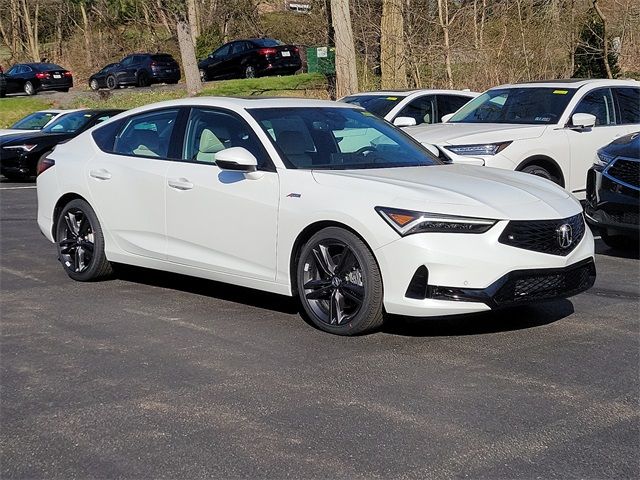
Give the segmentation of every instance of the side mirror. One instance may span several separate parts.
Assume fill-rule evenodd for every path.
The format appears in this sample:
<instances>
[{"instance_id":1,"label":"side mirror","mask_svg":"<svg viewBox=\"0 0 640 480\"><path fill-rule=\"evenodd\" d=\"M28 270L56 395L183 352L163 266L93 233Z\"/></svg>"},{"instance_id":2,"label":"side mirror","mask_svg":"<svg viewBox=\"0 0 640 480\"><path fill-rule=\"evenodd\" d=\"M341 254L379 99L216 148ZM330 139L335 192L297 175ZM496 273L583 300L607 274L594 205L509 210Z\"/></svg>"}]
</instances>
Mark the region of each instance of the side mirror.
<instances>
[{"instance_id":1,"label":"side mirror","mask_svg":"<svg viewBox=\"0 0 640 480\"><path fill-rule=\"evenodd\" d=\"M441 122L444 123L448 122L448 120L449 120L453 117L454 113L450 113L450 114L443 115L441 118Z\"/></svg>"},{"instance_id":2,"label":"side mirror","mask_svg":"<svg viewBox=\"0 0 640 480\"><path fill-rule=\"evenodd\" d=\"M408 127L417 125L417 123L415 119L411 117L396 117L393 121L393 125L399 127Z\"/></svg>"},{"instance_id":3,"label":"side mirror","mask_svg":"<svg viewBox=\"0 0 640 480\"><path fill-rule=\"evenodd\" d=\"M586 113L577 113L571 116L572 128L583 129L588 129L594 127L596 123L596 118L594 115Z\"/></svg>"},{"instance_id":4,"label":"side mirror","mask_svg":"<svg viewBox=\"0 0 640 480\"><path fill-rule=\"evenodd\" d=\"M223 170L239 172L246 174L247 178L259 178L261 173L257 171L257 160L253 154L243 147L232 147L218 152L214 156L216 165Z\"/></svg>"},{"instance_id":5,"label":"side mirror","mask_svg":"<svg viewBox=\"0 0 640 480\"><path fill-rule=\"evenodd\" d=\"M426 149L436 157L439 157L440 153L437 148L434 145L426 143L422 143L422 146Z\"/></svg>"}]
</instances>

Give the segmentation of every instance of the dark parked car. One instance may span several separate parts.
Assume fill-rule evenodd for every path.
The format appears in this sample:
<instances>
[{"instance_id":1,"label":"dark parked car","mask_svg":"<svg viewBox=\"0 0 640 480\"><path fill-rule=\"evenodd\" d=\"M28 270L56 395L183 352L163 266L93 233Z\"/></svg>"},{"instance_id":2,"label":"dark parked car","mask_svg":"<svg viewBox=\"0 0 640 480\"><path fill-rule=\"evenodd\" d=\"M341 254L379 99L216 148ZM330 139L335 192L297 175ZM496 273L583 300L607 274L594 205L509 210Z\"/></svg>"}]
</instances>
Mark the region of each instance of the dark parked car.
<instances>
[{"instance_id":1,"label":"dark parked car","mask_svg":"<svg viewBox=\"0 0 640 480\"><path fill-rule=\"evenodd\" d=\"M0 98L2 98L6 96L6 77L3 70L1 66L0 67Z\"/></svg>"},{"instance_id":2,"label":"dark parked car","mask_svg":"<svg viewBox=\"0 0 640 480\"><path fill-rule=\"evenodd\" d=\"M251 78L261 76L284 74L289 75L294 73L301 68L302 63L300 57L298 48L292 45L286 45L277 40L266 38L239 40L228 43L220 47L199 63L200 74L203 81L226 78Z\"/></svg>"},{"instance_id":3,"label":"dark parked car","mask_svg":"<svg viewBox=\"0 0 640 480\"><path fill-rule=\"evenodd\" d=\"M120 62L107 65L89 78L89 86L94 90L102 88L114 89L120 86L136 86L143 87L159 83L177 84L181 77L179 65L171 55L162 53L153 54L147 53L136 53L123 58Z\"/></svg>"},{"instance_id":4,"label":"dark parked car","mask_svg":"<svg viewBox=\"0 0 640 480\"><path fill-rule=\"evenodd\" d=\"M23 179L36 175L36 165L40 157L51 150L58 144L74 137L91 127L122 112L124 110L91 110L85 109L64 115L49 124L40 131L20 133L0 137L0 172L7 178L12 180Z\"/></svg>"},{"instance_id":5,"label":"dark parked car","mask_svg":"<svg viewBox=\"0 0 640 480\"><path fill-rule=\"evenodd\" d=\"M58 65L50 63L27 63L14 65L5 73L6 81L6 94L25 92L28 95L34 95L41 91L52 90L67 92L73 85L73 78L71 72Z\"/></svg>"},{"instance_id":6,"label":"dark parked car","mask_svg":"<svg viewBox=\"0 0 640 480\"><path fill-rule=\"evenodd\" d=\"M597 157L592 168L588 171L587 182L587 197L585 212L588 222L595 227L599 228L602 240L609 246L613 248L638 248L639 244L640 230L639 219L640 215L640 131L617 139L597 152Z\"/></svg>"}]
</instances>

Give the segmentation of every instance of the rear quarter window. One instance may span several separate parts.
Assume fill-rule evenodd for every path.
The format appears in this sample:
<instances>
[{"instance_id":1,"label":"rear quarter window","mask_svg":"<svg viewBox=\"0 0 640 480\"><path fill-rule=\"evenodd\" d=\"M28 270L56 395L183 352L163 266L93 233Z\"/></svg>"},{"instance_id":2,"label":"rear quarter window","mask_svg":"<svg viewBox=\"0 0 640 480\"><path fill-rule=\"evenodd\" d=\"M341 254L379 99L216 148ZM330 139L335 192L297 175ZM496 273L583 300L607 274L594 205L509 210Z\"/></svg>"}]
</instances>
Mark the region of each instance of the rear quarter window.
<instances>
[{"instance_id":1,"label":"rear quarter window","mask_svg":"<svg viewBox=\"0 0 640 480\"><path fill-rule=\"evenodd\" d=\"M124 124L125 119L113 122L96 129L91 133L96 144L101 150L109 153L113 152L116 137L122 128Z\"/></svg>"}]
</instances>

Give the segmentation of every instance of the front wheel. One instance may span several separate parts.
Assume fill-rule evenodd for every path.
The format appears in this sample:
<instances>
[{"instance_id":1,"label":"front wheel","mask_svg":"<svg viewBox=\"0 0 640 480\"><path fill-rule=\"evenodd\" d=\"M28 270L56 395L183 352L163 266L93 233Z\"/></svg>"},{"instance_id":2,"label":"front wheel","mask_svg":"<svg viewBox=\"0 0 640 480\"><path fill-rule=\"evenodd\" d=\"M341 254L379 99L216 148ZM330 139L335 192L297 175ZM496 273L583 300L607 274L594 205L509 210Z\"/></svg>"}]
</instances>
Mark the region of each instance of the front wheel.
<instances>
[{"instance_id":1,"label":"front wheel","mask_svg":"<svg viewBox=\"0 0 640 480\"><path fill-rule=\"evenodd\" d=\"M200 69L199 71L201 82L204 82L208 81L208 77L205 69Z\"/></svg>"},{"instance_id":2,"label":"front wheel","mask_svg":"<svg viewBox=\"0 0 640 480\"><path fill-rule=\"evenodd\" d=\"M304 311L313 324L322 330L339 335L353 335L375 330L383 324L383 290L381 274L374 256L361 239L349 231L335 227L328 227L314 234L302 248L297 267L297 289Z\"/></svg>"},{"instance_id":3,"label":"front wheel","mask_svg":"<svg viewBox=\"0 0 640 480\"><path fill-rule=\"evenodd\" d=\"M100 90L99 89L99 84L97 80L96 79L92 79L90 82L89 87L90 85L91 90L96 91Z\"/></svg>"},{"instance_id":4,"label":"front wheel","mask_svg":"<svg viewBox=\"0 0 640 480\"><path fill-rule=\"evenodd\" d=\"M89 281L98 280L109 276L112 272L111 263L107 260L104 250L104 236L99 222L95 213L89 204L81 199L75 199L68 203L61 212L56 225L56 235L58 255L65 271L72 279L79 281Z\"/></svg>"},{"instance_id":5,"label":"front wheel","mask_svg":"<svg viewBox=\"0 0 640 480\"><path fill-rule=\"evenodd\" d=\"M555 183L561 185L560 179L553 175L549 170L539 165L533 164L527 166L520 171L542 177Z\"/></svg>"}]
</instances>

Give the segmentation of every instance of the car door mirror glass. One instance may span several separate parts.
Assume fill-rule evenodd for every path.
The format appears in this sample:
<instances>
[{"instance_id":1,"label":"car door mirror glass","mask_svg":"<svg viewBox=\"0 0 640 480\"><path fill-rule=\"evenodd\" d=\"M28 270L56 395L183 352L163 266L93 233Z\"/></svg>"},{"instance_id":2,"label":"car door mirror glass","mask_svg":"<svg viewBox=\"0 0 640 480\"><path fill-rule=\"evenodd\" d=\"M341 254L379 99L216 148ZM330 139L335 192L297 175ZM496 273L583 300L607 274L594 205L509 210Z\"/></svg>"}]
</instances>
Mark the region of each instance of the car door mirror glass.
<instances>
[{"instance_id":1,"label":"car door mirror glass","mask_svg":"<svg viewBox=\"0 0 640 480\"><path fill-rule=\"evenodd\" d=\"M398 127L404 127L415 126L417 123L415 119L416 118L400 116L402 117L396 117L393 122L394 125Z\"/></svg>"},{"instance_id":2,"label":"car door mirror glass","mask_svg":"<svg viewBox=\"0 0 640 480\"><path fill-rule=\"evenodd\" d=\"M596 123L596 116L586 113L575 113L571 118L573 128L586 129L594 127Z\"/></svg>"}]
</instances>

